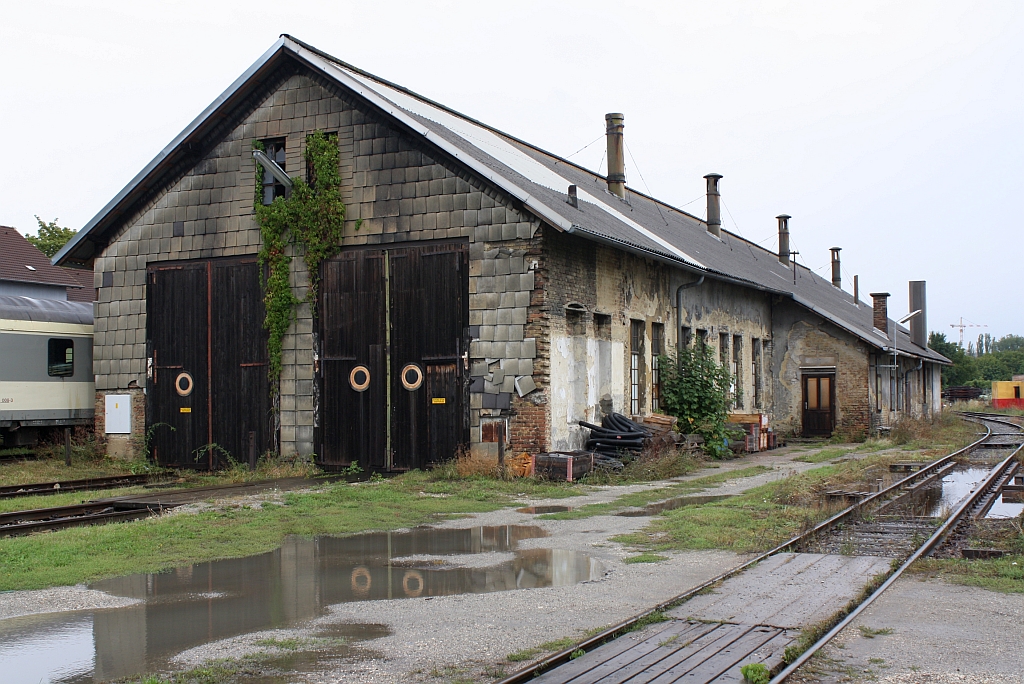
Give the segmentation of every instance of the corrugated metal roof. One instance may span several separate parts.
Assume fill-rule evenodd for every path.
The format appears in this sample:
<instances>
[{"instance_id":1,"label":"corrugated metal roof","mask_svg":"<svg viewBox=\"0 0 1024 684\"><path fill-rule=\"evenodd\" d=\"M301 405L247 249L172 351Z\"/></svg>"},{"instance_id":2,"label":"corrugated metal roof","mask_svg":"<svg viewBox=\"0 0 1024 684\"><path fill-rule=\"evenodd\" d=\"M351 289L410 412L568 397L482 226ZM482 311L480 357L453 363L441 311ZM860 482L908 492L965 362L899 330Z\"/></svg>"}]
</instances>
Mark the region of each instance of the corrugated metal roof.
<instances>
[{"instance_id":1,"label":"corrugated metal roof","mask_svg":"<svg viewBox=\"0 0 1024 684\"><path fill-rule=\"evenodd\" d=\"M157 175L176 149L199 135L207 120L243 95L262 69L282 55L290 55L344 87L350 89L406 127L516 198L531 212L554 227L687 269L792 298L796 302L879 349L889 349L888 338L873 331L871 308L804 267L786 268L774 254L724 230L720 240L707 232L705 223L690 214L630 190L624 200L608 192L601 176L335 58L289 36L284 36L139 174L55 259L56 263L68 257L89 234L102 230L110 215L124 213L133 196L141 192L149 175ZM941 362L948 361L938 353L912 345L906 330L900 327L896 347L903 352ZM569 184L578 186L578 208L567 203Z\"/></svg>"},{"instance_id":2,"label":"corrugated metal roof","mask_svg":"<svg viewBox=\"0 0 1024 684\"><path fill-rule=\"evenodd\" d=\"M54 266L46 256L14 228L0 225L0 280L80 288L81 284L61 268Z\"/></svg>"}]
</instances>

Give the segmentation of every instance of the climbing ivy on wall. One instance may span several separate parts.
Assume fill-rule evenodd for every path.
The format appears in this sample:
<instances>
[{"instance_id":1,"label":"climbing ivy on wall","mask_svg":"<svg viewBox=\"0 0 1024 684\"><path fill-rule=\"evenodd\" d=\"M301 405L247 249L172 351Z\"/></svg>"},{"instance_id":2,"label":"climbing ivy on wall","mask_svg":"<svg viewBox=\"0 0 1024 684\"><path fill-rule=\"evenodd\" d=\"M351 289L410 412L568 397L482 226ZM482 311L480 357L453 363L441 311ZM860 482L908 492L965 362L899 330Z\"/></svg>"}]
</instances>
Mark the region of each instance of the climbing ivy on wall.
<instances>
[{"instance_id":1,"label":"climbing ivy on wall","mask_svg":"<svg viewBox=\"0 0 1024 684\"><path fill-rule=\"evenodd\" d=\"M295 306L306 300L315 308L319 283L319 267L321 262L337 253L341 242L345 212L340 190L339 156L337 139L318 130L306 137L305 159L310 181L294 177L290 197L278 197L269 205L263 205L264 168L257 163L254 206L256 218L260 227L262 242L259 257L266 315L264 326L268 331L269 373L273 392L277 389L281 371L283 339L293 319ZM309 277L309 287L305 300L296 298L289 281L291 258L287 253L290 243L301 246ZM261 141L253 141L253 149L265 150Z\"/></svg>"}]
</instances>

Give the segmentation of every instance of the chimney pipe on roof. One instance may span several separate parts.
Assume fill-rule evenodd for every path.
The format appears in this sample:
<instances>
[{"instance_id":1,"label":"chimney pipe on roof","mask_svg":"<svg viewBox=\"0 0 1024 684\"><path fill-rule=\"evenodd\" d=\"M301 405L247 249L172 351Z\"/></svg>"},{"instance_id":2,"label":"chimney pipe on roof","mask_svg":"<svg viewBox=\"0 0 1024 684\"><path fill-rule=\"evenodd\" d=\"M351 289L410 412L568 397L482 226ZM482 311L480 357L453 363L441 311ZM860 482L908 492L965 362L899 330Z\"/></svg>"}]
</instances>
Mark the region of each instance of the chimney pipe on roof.
<instances>
[{"instance_id":1,"label":"chimney pipe on roof","mask_svg":"<svg viewBox=\"0 0 1024 684\"><path fill-rule=\"evenodd\" d=\"M707 182L707 232L719 238L721 234L721 224L720 195L718 186L718 182L722 177L720 174L712 173L704 176Z\"/></svg>"},{"instance_id":2,"label":"chimney pipe on roof","mask_svg":"<svg viewBox=\"0 0 1024 684\"><path fill-rule=\"evenodd\" d=\"M910 311L921 311L918 315L912 317L909 322L911 342L922 348L927 348L926 292L926 281L909 281L909 297Z\"/></svg>"},{"instance_id":3,"label":"chimney pipe on roof","mask_svg":"<svg viewBox=\"0 0 1024 684\"><path fill-rule=\"evenodd\" d=\"M888 293L870 293L873 301L873 327L878 330L888 335L887 298L891 295Z\"/></svg>"},{"instance_id":4,"label":"chimney pipe on roof","mask_svg":"<svg viewBox=\"0 0 1024 684\"><path fill-rule=\"evenodd\" d=\"M854 302L858 307L860 303L859 300L859 275L854 275L853 279L853 283L854 293L853 291Z\"/></svg>"},{"instance_id":5,"label":"chimney pipe on roof","mask_svg":"<svg viewBox=\"0 0 1024 684\"><path fill-rule=\"evenodd\" d=\"M783 214L776 217L779 223L779 250L778 257L780 262L786 266L790 266L790 246L788 222L791 216Z\"/></svg>"},{"instance_id":6,"label":"chimney pipe on roof","mask_svg":"<svg viewBox=\"0 0 1024 684\"><path fill-rule=\"evenodd\" d=\"M841 268L839 252L842 250L838 247L830 248L831 254L832 278L832 285L837 288L841 288Z\"/></svg>"},{"instance_id":7,"label":"chimney pipe on roof","mask_svg":"<svg viewBox=\"0 0 1024 684\"><path fill-rule=\"evenodd\" d=\"M625 198L624 144L623 140L624 118L623 113L609 113L605 115L606 121L607 155L608 166L607 181L608 190L621 198Z\"/></svg>"}]
</instances>

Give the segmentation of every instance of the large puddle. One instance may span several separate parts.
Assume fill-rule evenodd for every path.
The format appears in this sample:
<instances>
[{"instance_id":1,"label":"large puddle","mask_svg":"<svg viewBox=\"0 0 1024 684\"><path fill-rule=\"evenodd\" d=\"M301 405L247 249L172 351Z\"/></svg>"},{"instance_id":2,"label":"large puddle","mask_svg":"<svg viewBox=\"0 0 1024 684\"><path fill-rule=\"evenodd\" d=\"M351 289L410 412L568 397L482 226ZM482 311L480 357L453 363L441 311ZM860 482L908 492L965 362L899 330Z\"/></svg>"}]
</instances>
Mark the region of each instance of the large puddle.
<instances>
[{"instance_id":1,"label":"large puddle","mask_svg":"<svg viewBox=\"0 0 1024 684\"><path fill-rule=\"evenodd\" d=\"M602 577L604 570L600 563L579 552L547 549L516 550L520 540L548 536L542 528L534 526L500 526L463 529L419 528L403 533L374 533L341 538L287 539L281 548L258 556L204 563L155 574L141 574L97 582L90 587L115 595L140 599L142 603L119 609L31 616L0 621L0 680L13 682L99 682L165 668L170 657L195 646L251 632L289 627L324 613L328 605L353 601L413 598L569 585ZM512 552L513 556L482 567L459 567L459 555Z\"/></svg>"},{"instance_id":2,"label":"large puddle","mask_svg":"<svg viewBox=\"0 0 1024 684\"><path fill-rule=\"evenodd\" d=\"M913 495L912 502L914 514L929 517L945 516L951 513L986 478L990 470L986 468L967 467L957 469L945 475L939 483L921 489ZM986 516L988 518L1011 518L1020 515L1024 508L1024 503L1011 493L1000 495Z\"/></svg>"}]
</instances>

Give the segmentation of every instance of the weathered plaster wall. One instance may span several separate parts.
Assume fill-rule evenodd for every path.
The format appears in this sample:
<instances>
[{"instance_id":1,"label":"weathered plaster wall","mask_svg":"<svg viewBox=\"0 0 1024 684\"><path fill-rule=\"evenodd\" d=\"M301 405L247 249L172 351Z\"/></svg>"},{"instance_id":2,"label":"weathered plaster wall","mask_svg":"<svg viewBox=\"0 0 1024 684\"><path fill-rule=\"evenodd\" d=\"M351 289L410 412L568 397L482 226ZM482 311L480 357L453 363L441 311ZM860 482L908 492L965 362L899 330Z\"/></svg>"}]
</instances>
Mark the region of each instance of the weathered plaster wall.
<instances>
[{"instance_id":1,"label":"weathered plaster wall","mask_svg":"<svg viewBox=\"0 0 1024 684\"><path fill-rule=\"evenodd\" d=\"M707 344L716 349L716 359L721 360L720 335L728 334L728 353L731 360L736 335L741 338L740 359L737 370L739 395L734 412L771 412L773 388L767 378L767 372L770 366L772 329L772 306L770 296L756 290L706 278L704 283L682 290L682 325L689 328L694 340L698 330L707 330ZM752 348L754 339L762 346L760 406L756 406L753 366L754 355ZM686 274L676 285L695 281L692 275Z\"/></svg>"},{"instance_id":2,"label":"weathered plaster wall","mask_svg":"<svg viewBox=\"0 0 1024 684\"><path fill-rule=\"evenodd\" d=\"M926 418L934 416L941 412L941 367L936 364L900 356L896 357L896 377L901 386L893 402L893 357L889 354L873 353L871 357L869 377L869 388L872 417L872 429L882 426L891 426L904 415L916 418Z\"/></svg>"},{"instance_id":3,"label":"weathered plaster wall","mask_svg":"<svg viewBox=\"0 0 1024 684\"><path fill-rule=\"evenodd\" d=\"M866 434L870 426L869 375L869 350L863 342L813 314L788 302L779 302L774 305L773 326L773 348L771 370L774 388L774 427L780 432L793 435L801 433L803 402L801 381L802 369L835 368L835 430L852 436Z\"/></svg>"}]
</instances>

